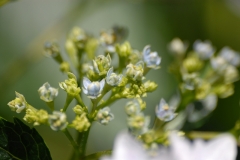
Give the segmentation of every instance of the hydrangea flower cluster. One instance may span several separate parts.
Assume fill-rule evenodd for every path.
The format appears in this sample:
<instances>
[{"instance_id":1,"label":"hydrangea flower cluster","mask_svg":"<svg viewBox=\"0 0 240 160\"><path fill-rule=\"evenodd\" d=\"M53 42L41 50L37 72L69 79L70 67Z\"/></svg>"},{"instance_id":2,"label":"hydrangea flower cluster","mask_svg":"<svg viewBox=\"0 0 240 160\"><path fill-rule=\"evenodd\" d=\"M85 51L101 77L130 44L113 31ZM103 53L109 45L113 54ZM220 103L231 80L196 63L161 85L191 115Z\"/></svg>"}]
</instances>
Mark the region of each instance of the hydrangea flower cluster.
<instances>
[{"instance_id":1,"label":"hydrangea flower cluster","mask_svg":"<svg viewBox=\"0 0 240 160\"><path fill-rule=\"evenodd\" d=\"M143 99L149 92L153 92L158 86L154 81L148 80L147 73L152 69L156 72L160 69L161 59L157 51L152 51L150 45L147 45L140 51L132 47L129 42L125 41L128 31L123 27L114 27L106 31L102 31L98 37L87 34L83 29L76 27L70 32L65 44L66 53L70 61L65 60L63 53L55 42L46 42L44 52L47 57L52 57L59 65L59 70L69 77L59 83L59 87L66 92L65 104L55 107L54 102L58 97L58 89L53 87L47 82L40 87L38 91L41 100L45 102L51 111L42 108L38 109L28 104L25 98L22 94L16 92L16 98L8 103L11 110L18 113L23 112L25 113L23 120L36 126L42 124L49 125L52 130L63 132L72 144L74 149L73 159L84 159L87 157L85 152L89 133L91 128L96 121L104 126L110 123L119 115L111 112L111 108L115 102L121 99L130 99L125 106L125 111L127 115L127 125L129 133L124 133L118 137L111 157L104 157L100 159L105 160L120 160L140 159L144 160L151 159L175 160L177 156L181 160L202 159L206 158L214 160L222 156L210 154L203 148L205 146L210 149L220 144L220 140L231 146L231 152L224 158L231 160L235 155L235 151L233 146L236 142L229 136L223 136L210 141L207 145L201 141L194 141L193 148L194 153L191 153L190 144L175 134L169 134L169 130L180 130L185 123L202 123L211 113L217 106L218 98L225 98L231 96L234 92L234 84L239 78L238 68L240 65L240 57L239 53L227 47L218 52L212 45L210 41L203 41L197 40L193 45L193 50L188 51L189 44L178 38L173 39L168 46L170 53L176 58L170 66L170 71L175 75L179 85L177 92L169 102L159 96L160 101L155 108L152 105L152 109L155 113L155 118L150 118L150 116L144 114L144 110L149 107ZM73 101L74 105L72 109L76 117L69 117L66 112L70 107ZM72 136L68 129L74 129L78 132L76 140ZM178 152L180 144L184 149L183 153ZM197 155L206 153L208 155L198 158ZM169 145L172 150L159 146ZM101 154L95 153L96 159L99 159ZM215 152L220 154L224 147ZM87 103L84 98L90 98ZM183 130L177 133L185 134Z\"/></svg>"}]
</instances>

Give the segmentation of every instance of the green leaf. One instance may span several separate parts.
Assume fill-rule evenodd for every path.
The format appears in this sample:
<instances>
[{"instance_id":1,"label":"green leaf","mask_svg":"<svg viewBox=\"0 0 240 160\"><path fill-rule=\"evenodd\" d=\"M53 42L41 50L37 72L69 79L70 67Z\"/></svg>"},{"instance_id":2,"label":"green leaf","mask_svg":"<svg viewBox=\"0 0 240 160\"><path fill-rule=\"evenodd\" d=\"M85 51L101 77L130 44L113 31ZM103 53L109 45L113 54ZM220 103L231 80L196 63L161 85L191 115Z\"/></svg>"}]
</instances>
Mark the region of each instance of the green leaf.
<instances>
[{"instance_id":1,"label":"green leaf","mask_svg":"<svg viewBox=\"0 0 240 160\"><path fill-rule=\"evenodd\" d=\"M47 147L42 138L34 128L32 129L16 118L14 118L14 123L9 122L0 117L0 160L50 160L52 159L49 151Z\"/></svg>"}]
</instances>

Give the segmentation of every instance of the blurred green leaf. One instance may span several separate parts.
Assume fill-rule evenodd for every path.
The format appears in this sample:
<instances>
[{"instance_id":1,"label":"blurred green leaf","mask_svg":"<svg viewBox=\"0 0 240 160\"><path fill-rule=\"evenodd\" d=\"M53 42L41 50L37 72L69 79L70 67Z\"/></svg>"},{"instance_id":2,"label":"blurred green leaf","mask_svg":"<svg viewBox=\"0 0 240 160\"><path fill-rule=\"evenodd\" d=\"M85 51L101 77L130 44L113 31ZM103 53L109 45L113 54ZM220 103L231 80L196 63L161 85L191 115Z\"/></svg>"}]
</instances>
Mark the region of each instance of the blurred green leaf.
<instances>
[{"instance_id":1,"label":"blurred green leaf","mask_svg":"<svg viewBox=\"0 0 240 160\"><path fill-rule=\"evenodd\" d=\"M0 8L2 6L10 0L0 0Z\"/></svg>"},{"instance_id":2,"label":"blurred green leaf","mask_svg":"<svg viewBox=\"0 0 240 160\"><path fill-rule=\"evenodd\" d=\"M32 129L16 118L14 118L14 123L9 122L0 117L0 159L3 160L18 160L22 159L31 160L50 160L52 159L49 151L42 138L34 128Z\"/></svg>"}]
</instances>

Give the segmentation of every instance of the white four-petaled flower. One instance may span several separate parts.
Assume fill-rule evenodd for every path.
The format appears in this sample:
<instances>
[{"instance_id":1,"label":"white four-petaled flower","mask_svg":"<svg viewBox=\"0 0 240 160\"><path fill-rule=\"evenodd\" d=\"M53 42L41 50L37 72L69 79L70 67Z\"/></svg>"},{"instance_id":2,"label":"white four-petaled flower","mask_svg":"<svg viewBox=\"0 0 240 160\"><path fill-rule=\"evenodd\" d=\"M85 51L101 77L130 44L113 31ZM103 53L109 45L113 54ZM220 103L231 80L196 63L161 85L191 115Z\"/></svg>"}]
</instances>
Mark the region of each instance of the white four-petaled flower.
<instances>
[{"instance_id":1,"label":"white four-petaled flower","mask_svg":"<svg viewBox=\"0 0 240 160\"><path fill-rule=\"evenodd\" d=\"M165 121L170 121L177 115L174 112L176 108L168 105L164 99L161 99L159 105L156 106L156 111L155 109L156 115L160 120Z\"/></svg>"},{"instance_id":2,"label":"white four-petaled flower","mask_svg":"<svg viewBox=\"0 0 240 160\"><path fill-rule=\"evenodd\" d=\"M113 68L110 68L107 73L106 81L107 83L108 84L112 86L116 86L120 83L122 79L122 75L120 74L121 75L117 75L117 74L113 72Z\"/></svg>"},{"instance_id":3,"label":"white four-petaled flower","mask_svg":"<svg viewBox=\"0 0 240 160\"><path fill-rule=\"evenodd\" d=\"M94 99L98 98L100 96L105 84L105 79L103 79L99 82L97 81L91 82L88 78L84 77L83 80L83 91L89 98Z\"/></svg>"},{"instance_id":4,"label":"white four-petaled flower","mask_svg":"<svg viewBox=\"0 0 240 160\"><path fill-rule=\"evenodd\" d=\"M52 130L56 131L63 130L66 128L68 123L67 124L67 119L66 114L59 111L54 111L52 115L49 115L48 120L49 123Z\"/></svg>"},{"instance_id":5,"label":"white four-petaled flower","mask_svg":"<svg viewBox=\"0 0 240 160\"><path fill-rule=\"evenodd\" d=\"M39 94L41 99L46 102L50 102L52 101L57 97L58 93L58 89L51 87L49 83L47 82L43 84L44 85L40 87L38 91Z\"/></svg>"},{"instance_id":6,"label":"white four-petaled flower","mask_svg":"<svg viewBox=\"0 0 240 160\"><path fill-rule=\"evenodd\" d=\"M148 45L144 47L143 52L143 59L146 64L148 68L158 69L159 67L160 61L161 63L161 58L159 57L157 52L151 52L150 45Z\"/></svg>"},{"instance_id":7,"label":"white four-petaled flower","mask_svg":"<svg viewBox=\"0 0 240 160\"><path fill-rule=\"evenodd\" d=\"M204 59L202 60L206 60L213 56L213 55L215 51L215 50L212 46L211 42L209 41L201 42L203 41L198 40L194 42L193 47L195 51L199 56L199 58Z\"/></svg>"}]
</instances>

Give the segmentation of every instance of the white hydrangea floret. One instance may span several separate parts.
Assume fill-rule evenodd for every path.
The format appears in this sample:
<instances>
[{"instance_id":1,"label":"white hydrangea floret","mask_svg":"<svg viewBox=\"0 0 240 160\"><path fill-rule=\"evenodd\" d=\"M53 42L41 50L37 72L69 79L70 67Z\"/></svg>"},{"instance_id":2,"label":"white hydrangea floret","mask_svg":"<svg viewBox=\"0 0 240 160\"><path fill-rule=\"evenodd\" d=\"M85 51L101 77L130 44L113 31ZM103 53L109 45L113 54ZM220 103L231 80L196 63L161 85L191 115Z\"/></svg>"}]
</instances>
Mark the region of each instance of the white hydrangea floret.
<instances>
[{"instance_id":1,"label":"white hydrangea floret","mask_svg":"<svg viewBox=\"0 0 240 160\"><path fill-rule=\"evenodd\" d=\"M52 130L56 131L63 130L66 128L68 123L67 120L66 114L59 111L54 111L52 115L49 115L48 121Z\"/></svg>"},{"instance_id":2,"label":"white hydrangea floret","mask_svg":"<svg viewBox=\"0 0 240 160\"><path fill-rule=\"evenodd\" d=\"M50 102L52 101L57 97L58 93L58 89L51 87L49 83L48 82L44 83L39 89L38 92L40 96L40 100L41 99L46 102Z\"/></svg>"},{"instance_id":3,"label":"white hydrangea floret","mask_svg":"<svg viewBox=\"0 0 240 160\"><path fill-rule=\"evenodd\" d=\"M220 56L226 60L226 61L232 65L237 67L238 66L240 65L240 53L235 51L228 47L224 47L220 52Z\"/></svg>"},{"instance_id":4,"label":"white hydrangea floret","mask_svg":"<svg viewBox=\"0 0 240 160\"><path fill-rule=\"evenodd\" d=\"M113 72L113 68L110 68L108 72L107 73L106 81L107 83L108 84L112 86L116 86L121 82L122 78L122 74L118 75L117 74Z\"/></svg>"},{"instance_id":5,"label":"white hydrangea floret","mask_svg":"<svg viewBox=\"0 0 240 160\"><path fill-rule=\"evenodd\" d=\"M105 79L103 79L99 82L97 81L91 82L88 78L84 77L83 80L83 91L89 98L94 99L98 98L100 96L105 84Z\"/></svg>"},{"instance_id":6,"label":"white hydrangea floret","mask_svg":"<svg viewBox=\"0 0 240 160\"><path fill-rule=\"evenodd\" d=\"M169 106L163 98L160 101L159 105L156 106L156 111L155 109L156 115L160 120L165 121L171 121L174 117L175 119L176 114L174 113L175 111L175 107L173 107Z\"/></svg>"},{"instance_id":7,"label":"white hydrangea floret","mask_svg":"<svg viewBox=\"0 0 240 160\"><path fill-rule=\"evenodd\" d=\"M100 124L106 125L111 121L114 119L114 115L110 112L110 108L109 107L105 107L105 108L99 110L97 114L96 119Z\"/></svg>"},{"instance_id":8,"label":"white hydrangea floret","mask_svg":"<svg viewBox=\"0 0 240 160\"><path fill-rule=\"evenodd\" d=\"M212 45L210 41L207 41L203 42L199 40L195 41L193 45L194 51L198 54L199 58L202 58L200 59L206 60L213 56L214 52L215 52L215 50Z\"/></svg>"},{"instance_id":9,"label":"white hydrangea floret","mask_svg":"<svg viewBox=\"0 0 240 160\"><path fill-rule=\"evenodd\" d=\"M161 61L161 58L159 57L157 52L151 52L150 45L148 45L144 47L143 52L143 59L146 64L148 68L158 69Z\"/></svg>"}]
</instances>

